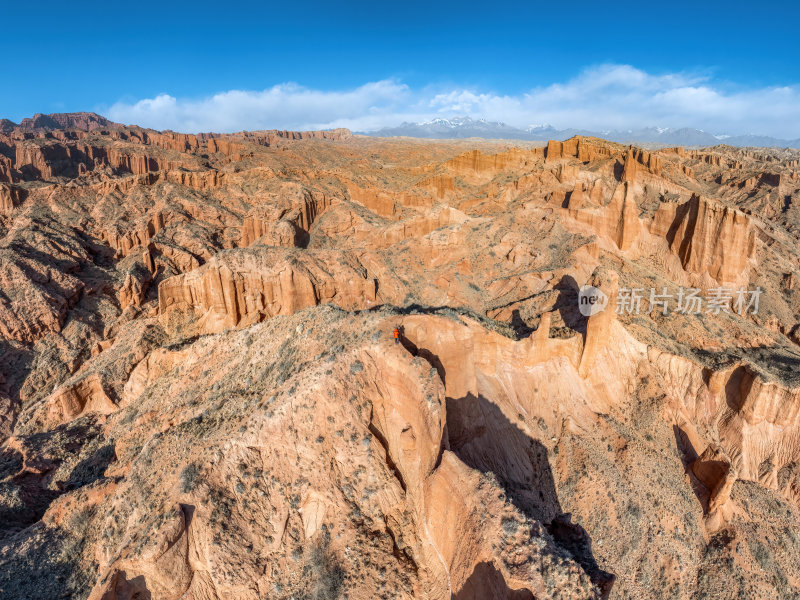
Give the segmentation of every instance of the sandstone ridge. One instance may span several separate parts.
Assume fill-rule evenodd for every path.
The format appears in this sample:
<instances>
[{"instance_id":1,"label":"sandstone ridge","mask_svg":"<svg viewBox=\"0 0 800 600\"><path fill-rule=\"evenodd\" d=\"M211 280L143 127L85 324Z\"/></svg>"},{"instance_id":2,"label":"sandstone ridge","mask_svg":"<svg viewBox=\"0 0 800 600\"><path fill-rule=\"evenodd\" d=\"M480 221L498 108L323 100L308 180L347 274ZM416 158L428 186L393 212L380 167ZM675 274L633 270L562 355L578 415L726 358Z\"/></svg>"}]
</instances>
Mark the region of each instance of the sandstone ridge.
<instances>
[{"instance_id":1,"label":"sandstone ridge","mask_svg":"<svg viewBox=\"0 0 800 600\"><path fill-rule=\"evenodd\" d=\"M792 532L800 522L800 212L800 154L790 150L643 149L582 137L540 145L497 141L367 138L342 130L319 132L264 131L186 134L115 124L89 112L0 122L0 597L117 600L346 598L466 599L608 599L789 598L800 594L800 544ZM591 286L602 303L588 312L579 299ZM741 306L743 294L760 301Z\"/></svg>"}]
</instances>

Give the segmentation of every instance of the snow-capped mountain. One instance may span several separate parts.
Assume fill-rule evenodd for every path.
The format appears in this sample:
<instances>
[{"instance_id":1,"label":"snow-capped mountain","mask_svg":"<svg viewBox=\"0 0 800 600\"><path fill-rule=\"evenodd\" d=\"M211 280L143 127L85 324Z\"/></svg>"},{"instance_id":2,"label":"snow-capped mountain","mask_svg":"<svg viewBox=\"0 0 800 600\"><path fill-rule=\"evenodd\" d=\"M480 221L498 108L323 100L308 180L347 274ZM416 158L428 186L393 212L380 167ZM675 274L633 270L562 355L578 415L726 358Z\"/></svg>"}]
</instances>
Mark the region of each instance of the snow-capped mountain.
<instances>
[{"instance_id":1,"label":"snow-capped mountain","mask_svg":"<svg viewBox=\"0 0 800 600\"><path fill-rule=\"evenodd\" d=\"M515 139L539 139L526 136L525 131L499 122L493 122L482 119L475 120L469 117L455 117L450 119L437 119L416 123L405 122L397 127L383 129L374 132L370 132L366 134L381 137L401 136L427 138L468 138L473 137Z\"/></svg>"},{"instance_id":2,"label":"snow-capped mountain","mask_svg":"<svg viewBox=\"0 0 800 600\"><path fill-rule=\"evenodd\" d=\"M800 139L788 140L752 134L733 136L723 134L715 135L699 129L688 128L651 127L632 130L595 131L580 129L558 129L546 124L520 128L503 123L467 117L454 117L449 119L440 118L418 123L405 122L398 126L362 133L378 137L404 136L421 138L454 139L475 137L493 139L513 139L533 141L545 141L549 139L563 140L578 135L600 137L614 142L670 146L711 146L723 143L734 146L751 146L800 148Z\"/></svg>"}]
</instances>

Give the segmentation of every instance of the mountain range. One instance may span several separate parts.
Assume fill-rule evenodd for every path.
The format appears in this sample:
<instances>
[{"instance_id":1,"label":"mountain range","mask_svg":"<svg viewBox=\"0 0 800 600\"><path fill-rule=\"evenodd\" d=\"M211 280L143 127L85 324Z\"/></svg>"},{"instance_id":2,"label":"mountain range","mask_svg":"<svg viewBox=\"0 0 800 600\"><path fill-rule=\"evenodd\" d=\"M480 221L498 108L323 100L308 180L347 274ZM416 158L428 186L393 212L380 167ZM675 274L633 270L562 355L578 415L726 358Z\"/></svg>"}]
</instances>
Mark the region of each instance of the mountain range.
<instances>
[{"instance_id":1,"label":"mountain range","mask_svg":"<svg viewBox=\"0 0 800 600\"><path fill-rule=\"evenodd\" d=\"M517 127L501 122L465 117L455 117L448 119L440 118L417 123L405 122L395 127L386 127L378 130L357 132L371 137L408 137L434 139L461 139L474 138L520 140L531 141L565 140L575 136L596 137L619 143L642 145L652 147L682 146L687 147L706 147L724 144L736 147L761 147L800 148L800 139L782 139L769 136L752 134L740 135L715 135L700 129L650 127L637 129L604 131L574 128L559 129L549 125L536 125L525 128ZM37 114L30 118L25 118L18 124L7 119L0 119L0 133L9 133L17 128L30 131L51 131L62 128L92 131L104 128L118 128L123 126L95 113L87 112L71 113Z\"/></svg>"},{"instance_id":2,"label":"mountain range","mask_svg":"<svg viewBox=\"0 0 800 600\"><path fill-rule=\"evenodd\" d=\"M598 131L572 128L558 129L548 125L539 125L526 128L519 128L504 123L466 117L455 117L450 119L437 119L417 123L405 122L395 127L388 127L375 131L360 133L377 137L389 137L398 136L441 139L481 138L492 139L514 139L536 141L546 141L550 139L565 140L576 135L597 137L616 142L665 146L712 146L722 144L740 147L781 147L800 148L800 139L789 140L754 134L740 135L715 135L705 131L693 128L668 128L654 127L626 130Z\"/></svg>"}]
</instances>

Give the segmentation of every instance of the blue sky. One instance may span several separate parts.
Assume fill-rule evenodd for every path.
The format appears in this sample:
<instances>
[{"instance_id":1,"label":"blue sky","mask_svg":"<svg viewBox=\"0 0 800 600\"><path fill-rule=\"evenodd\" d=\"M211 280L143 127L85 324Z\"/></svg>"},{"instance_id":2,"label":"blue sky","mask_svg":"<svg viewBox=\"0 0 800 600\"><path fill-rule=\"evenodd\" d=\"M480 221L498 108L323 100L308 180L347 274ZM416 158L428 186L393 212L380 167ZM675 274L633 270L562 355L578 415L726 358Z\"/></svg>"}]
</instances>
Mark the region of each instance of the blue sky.
<instances>
[{"instance_id":1,"label":"blue sky","mask_svg":"<svg viewBox=\"0 0 800 600\"><path fill-rule=\"evenodd\" d=\"M543 123L604 129L646 126L692 126L718 132L800 136L800 43L796 32L800 8L790 2L595 2L466 2L223 3L153 2L14 3L3 8L3 41L6 75L0 88L0 115L16 121L37 112L95 110L121 120L160 128L233 130L245 128L347 126L366 129L412 120L468 114L523 126Z\"/></svg>"}]
</instances>

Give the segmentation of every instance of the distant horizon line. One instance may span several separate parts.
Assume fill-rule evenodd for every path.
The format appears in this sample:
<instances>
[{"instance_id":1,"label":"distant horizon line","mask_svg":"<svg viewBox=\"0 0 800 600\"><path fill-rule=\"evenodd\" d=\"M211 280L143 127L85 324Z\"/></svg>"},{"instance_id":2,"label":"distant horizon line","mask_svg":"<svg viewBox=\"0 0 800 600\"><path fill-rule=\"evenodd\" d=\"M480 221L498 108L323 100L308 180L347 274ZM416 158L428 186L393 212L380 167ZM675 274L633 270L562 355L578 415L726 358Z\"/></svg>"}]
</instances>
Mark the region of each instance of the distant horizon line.
<instances>
[{"instance_id":1,"label":"distant horizon line","mask_svg":"<svg viewBox=\"0 0 800 600\"><path fill-rule=\"evenodd\" d=\"M578 127L558 128L550 124L533 125L523 128L485 117L474 118L468 115L456 115L449 117L440 117L418 122L404 121L396 125L361 131L343 127L326 127L303 129L293 129L282 127L243 129L232 131L183 131L168 129L157 129L134 123L117 122L95 110L46 113L35 113L30 117L25 117L18 123L10 119L0 117L0 125L7 124L27 130L58 129L82 129L78 127L62 126L57 121L65 118L69 120L87 119L99 125L84 130L90 131L104 127L137 127L154 131L193 135L208 134L233 135L237 133L263 131L332 131L340 129L348 130L351 134L369 137L404 137L433 140L478 139L535 142L545 142L549 140L563 141L575 137L593 137L616 143L637 143L662 146L709 147L719 145L729 145L737 147L753 147L800 148L800 139L784 139L762 134L753 133L738 135L716 134L691 126L677 127L662 127L654 125L626 130L622 129L599 131ZM518 132L524 134L542 133L542 137L503 137L500 131L473 132L469 135L434 135L443 131L429 132L425 135L416 135L412 132L402 132L403 128L421 128L441 125L454 125L453 130L460 131L458 127L466 127L467 133L472 125L505 128L507 133ZM702 134L714 139L704 139L702 144L692 140L660 139L637 137L654 131L657 136L683 134ZM39 127L34 126L37 120L55 123L58 127L50 125ZM4 125L0 131L7 131L10 125ZM742 144L751 140L754 144ZM760 140L767 143L754 143Z\"/></svg>"}]
</instances>

